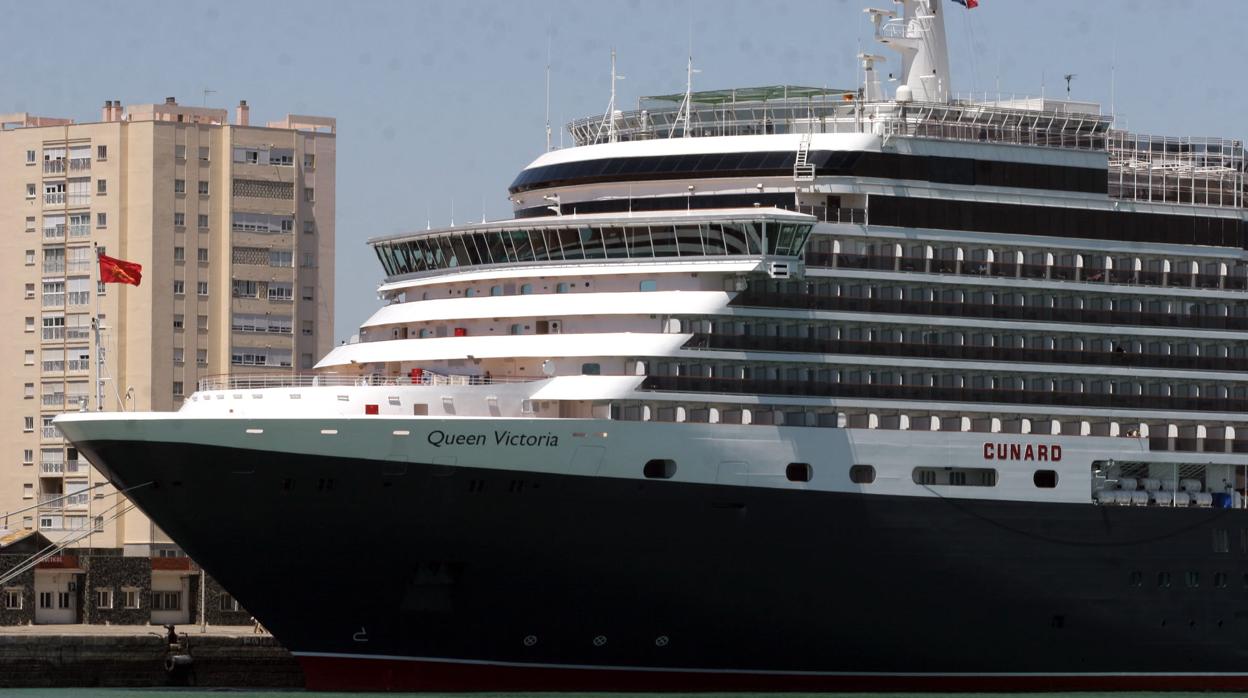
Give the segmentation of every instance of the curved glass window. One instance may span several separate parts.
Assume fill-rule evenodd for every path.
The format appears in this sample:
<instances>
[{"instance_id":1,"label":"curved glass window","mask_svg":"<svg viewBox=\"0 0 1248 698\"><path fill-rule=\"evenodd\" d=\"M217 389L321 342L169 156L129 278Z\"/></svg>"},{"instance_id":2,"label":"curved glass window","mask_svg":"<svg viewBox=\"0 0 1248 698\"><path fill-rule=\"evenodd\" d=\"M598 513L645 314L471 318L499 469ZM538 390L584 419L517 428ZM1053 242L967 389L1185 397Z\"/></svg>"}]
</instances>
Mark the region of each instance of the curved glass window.
<instances>
[{"instance_id":1,"label":"curved glass window","mask_svg":"<svg viewBox=\"0 0 1248 698\"><path fill-rule=\"evenodd\" d=\"M729 255L756 255L799 256L813 227L810 223L760 219L756 220L692 221L672 223L622 223L523 230L465 231L434 233L404 240L373 242L374 252L389 276L482 265L615 259L637 259L683 257L717 257ZM501 295L501 289L491 288L491 295Z\"/></svg>"}]
</instances>

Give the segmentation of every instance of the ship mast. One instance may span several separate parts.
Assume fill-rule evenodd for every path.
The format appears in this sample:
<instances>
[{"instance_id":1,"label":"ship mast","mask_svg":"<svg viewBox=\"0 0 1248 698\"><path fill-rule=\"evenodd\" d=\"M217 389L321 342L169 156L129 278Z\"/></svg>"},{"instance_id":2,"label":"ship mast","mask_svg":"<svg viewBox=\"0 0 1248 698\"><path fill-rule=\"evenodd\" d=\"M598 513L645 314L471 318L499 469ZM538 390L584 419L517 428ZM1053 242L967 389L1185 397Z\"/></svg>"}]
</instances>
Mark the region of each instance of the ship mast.
<instances>
[{"instance_id":1,"label":"ship mast","mask_svg":"<svg viewBox=\"0 0 1248 698\"><path fill-rule=\"evenodd\" d=\"M899 88L906 87L912 100L924 102L947 103L950 96L950 70L945 29L939 0L893 0L903 6L903 16L898 18L894 12L883 10L866 10L871 16L877 41L901 54L902 64Z\"/></svg>"}]
</instances>

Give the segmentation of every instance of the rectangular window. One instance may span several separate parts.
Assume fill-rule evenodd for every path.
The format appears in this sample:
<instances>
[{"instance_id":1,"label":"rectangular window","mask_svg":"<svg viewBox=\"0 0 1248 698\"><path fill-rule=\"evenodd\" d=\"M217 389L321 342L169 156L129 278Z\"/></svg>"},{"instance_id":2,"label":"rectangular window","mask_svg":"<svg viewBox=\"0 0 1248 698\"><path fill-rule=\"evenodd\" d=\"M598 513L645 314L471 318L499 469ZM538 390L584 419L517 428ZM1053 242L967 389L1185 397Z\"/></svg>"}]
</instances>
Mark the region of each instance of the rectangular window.
<instances>
[{"instance_id":1,"label":"rectangular window","mask_svg":"<svg viewBox=\"0 0 1248 698\"><path fill-rule=\"evenodd\" d=\"M223 592L219 598L219 610L226 612L235 612L239 610L239 606L237 600L233 598L230 594Z\"/></svg>"},{"instance_id":2,"label":"rectangular window","mask_svg":"<svg viewBox=\"0 0 1248 698\"><path fill-rule=\"evenodd\" d=\"M181 610L182 604L181 595L181 591L153 591L151 594L151 607L153 611L160 610Z\"/></svg>"},{"instance_id":3,"label":"rectangular window","mask_svg":"<svg viewBox=\"0 0 1248 698\"><path fill-rule=\"evenodd\" d=\"M175 145L175 158L181 160L185 160L186 156L186 145Z\"/></svg>"},{"instance_id":4,"label":"rectangular window","mask_svg":"<svg viewBox=\"0 0 1248 698\"><path fill-rule=\"evenodd\" d=\"M174 212L174 219L173 223L175 227L179 227L180 228L185 226L185 213L181 212Z\"/></svg>"},{"instance_id":5,"label":"rectangular window","mask_svg":"<svg viewBox=\"0 0 1248 698\"><path fill-rule=\"evenodd\" d=\"M37 195L37 188L36 184L32 183L26 183L26 199L35 199Z\"/></svg>"},{"instance_id":6,"label":"rectangular window","mask_svg":"<svg viewBox=\"0 0 1248 698\"><path fill-rule=\"evenodd\" d=\"M208 355L206 349L197 349L196 362L198 366L206 366L208 362Z\"/></svg>"},{"instance_id":7,"label":"rectangular window","mask_svg":"<svg viewBox=\"0 0 1248 698\"><path fill-rule=\"evenodd\" d=\"M34 487L33 483L23 483L23 499L32 499L34 496Z\"/></svg>"},{"instance_id":8,"label":"rectangular window","mask_svg":"<svg viewBox=\"0 0 1248 698\"><path fill-rule=\"evenodd\" d=\"M179 280L175 279L173 282L173 291L175 295L184 295L185 291L185 283L183 280Z\"/></svg>"},{"instance_id":9,"label":"rectangular window","mask_svg":"<svg viewBox=\"0 0 1248 698\"><path fill-rule=\"evenodd\" d=\"M29 148L26 152L26 164L31 165L36 164L37 160L37 154L35 150L29 150Z\"/></svg>"},{"instance_id":10,"label":"rectangular window","mask_svg":"<svg viewBox=\"0 0 1248 698\"><path fill-rule=\"evenodd\" d=\"M24 364L29 366L34 365L34 350L25 350L24 355Z\"/></svg>"},{"instance_id":11,"label":"rectangular window","mask_svg":"<svg viewBox=\"0 0 1248 698\"><path fill-rule=\"evenodd\" d=\"M35 283L26 283L24 287L24 292L25 298L29 299L33 299L35 296Z\"/></svg>"},{"instance_id":12,"label":"rectangular window","mask_svg":"<svg viewBox=\"0 0 1248 698\"><path fill-rule=\"evenodd\" d=\"M33 449L23 449L23 464L28 465L33 464ZM33 385L32 387L32 393L33 391Z\"/></svg>"},{"instance_id":13,"label":"rectangular window","mask_svg":"<svg viewBox=\"0 0 1248 698\"><path fill-rule=\"evenodd\" d=\"M35 327L35 318L32 316L26 316L25 321L25 332L33 332Z\"/></svg>"},{"instance_id":14,"label":"rectangular window","mask_svg":"<svg viewBox=\"0 0 1248 698\"><path fill-rule=\"evenodd\" d=\"M301 331L302 335L307 336L311 336L314 334L313 327L314 329L313 321L302 321L302 326Z\"/></svg>"},{"instance_id":15,"label":"rectangular window","mask_svg":"<svg viewBox=\"0 0 1248 698\"><path fill-rule=\"evenodd\" d=\"M305 153L303 157L303 164L304 168L309 170L314 169L315 165L315 154Z\"/></svg>"},{"instance_id":16,"label":"rectangular window","mask_svg":"<svg viewBox=\"0 0 1248 698\"><path fill-rule=\"evenodd\" d=\"M315 254L310 252L305 252L302 257L301 268L315 268Z\"/></svg>"},{"instance_id":17,"label":"rectangular window","mask_svg":"<svg viewBox=\"0 0 1248 698\"><path fill-rule=\"evenodd\" d=\"M173 396L184 396L184 383L181 381L173 381Z\"/></svg>"},{"instance_id":18,"label":"rectangular window","mask_svg":"<svg viewBox=\"0 0 1248 698\"><path fill-rule=\"evenodd\" d=\"M33 399L34 395L34 383L24 383L24 398L29 399Z\"/></svg>"},{"instance_id":19,"label":"rectangular window","mask_svg":"<svg viewBox=\"0 0 1248 698\"><path fill-rule=\"evenodd\" d=\"M289 267L293 266L293 252L289 250L272 249L268 251L268 265L271 267Z\"/></svg>"},{"instance_id":20,"label":"rectangular window","mask_svg":"<svg viewBox=\"0 0 1248 698\"><path fill-rule=\"evenodd\" d=\"M179 364L183 363L184 359L184 349L180 347L174 347L173 350L173 359L174 363Z\"/></svg>"},{"instance_id":21,"label":"rectangular window","mask_svg":"<svg viewBox=\"0 0 1248 698\"><path fill-rule=\"evenodd\" d=\"M301 356L301 369L311 369L313 366L313 357L311 353L302 353Z\"/></svg>"},{"instance_id":22,"label":"rectangular window","mask_svg":"<svg viewBox=\"0 0 1248 698\"><path fill-rule=\"evenodd\" d=\"M35 263L35 250L25 250L25 264L28 266L33 266ZM58 250L54 250L56 252L63 252ZM51 249L49 252L54 252ZM61 270L63 273L63 268Z\"/></svg>"},{"instance_id":23,"label":"rectangular window","mask_svg":"<svg viewBox=\"0 0 1248 698\"><path fill-rule=\"evenodd\" d=\"M95 591L95 603L97 609L111 609L113 605L113 592L111 588L97 588Z\"/></svg>"},{"instance_id":24,"label":"rectangular window","mask_svg":"<svg viewBox=\"0 0 1248 698\"><path fill-rule=\"evenodd\" d=\"M206 146L200 146L198 149L198 156L200 161L210 161L210 148Z\"/></svg>"},{"instance_id":25,"label":"rectangular window","mask_svg":"<svg viewBox=\"0 0 1248 698\"><path fill-rule=\"evenodd\" d=\"M311 202L315 201L315 195L314 188L308 187L304 187L304 202Z\"/></svg>"},{"instance_id":26,"label":"rectangular window","mask_svg":"<svg viewBox=\"0 0 1248 698\"><path fill-rule=\"evenodd\" d=\"M23 418L23 432L34 432L34 416L27 416ZM30 356L30 364L33 364L33 352L29 352Z\"/></svg>"},{"instance_id":27,"label":"rectangular window","mask_svg":"<svg viewBox=\"0 0 1248 698\"><path fill-rule=\"evenodd\" d=\"M96 159L99 161L107 160L108 152L107 145L97 145L97 152Z\"/></svg>"},{"instance_id":28,"label":"rectangular window","mask_svg":"<svg viewBox=\"0 0 1248 698\"><path fill-rule=\"evenodd\" d=\"M310 220L303 220L303 232L306 234L313 234L315 231L315 225L314 221Z\"/></svg>"},{"instance_id":29,"label":"rectangular window","mask_svg":"<svg viewBox=\"0 0 1248 698\"><path fill-rule=\"evenodd\" d=\"M197 294L200 296L209 296L209 287L207 281L198 281L197 284Z\"/></svg>"},{"instance_id":30,"label":"rectangular window","mask_svg":"<svg viewBox=\"0 0 1248 698\"><path fill-rule=\"evenodd\" d=\"M96 195L107 195L107 181L104 179L97 179L97 184Z\"/></svg>"},{"instance_id":31,"label":"rectangular window","mask_svg":"<svg viewBox=\"0 0 1248 698\"><path fill-rule=\"evenodd\" d=\"M25 219L25 232L35 232L36 228L36 218L33 216L27 216Z\"/></svg>"},{"instance_id":32,"label":"rectangular window","mask_svg":"<svg viewBox=\"0 0 1248 698\"><path fill-rule=\"evenodd\" d=\"M107 214L103 212L98 212L96 215L96 228L105 228L107 225Z\"/></svg>"},{"instance_id":33,"label":"rectangular window","mask_svg":"<svg viewBox=\"0 0 1248 698\"><path fill-rule=\"evenodd\" d=\"M173 328L176 330L180 330L184 329L184 315L180 314L175 314L173 317Z\"/></svg>"},{"instance_id":34,"label":"rectangular window","mask_svg":"<svg viewBox=\"0 0 1248 698\"><path fill-rule=\"evenodd\" d=\"M914 483L921 485L995 487L997 483L997 470L988 468L936 467L918 467L913 470L912 477Z\"/></svg>"},{"instance_id":35,"label":"rectangular window","mask_svg":"<svg viewBox=\"0 0 1248 698\"><path fill-rule=\"evenodd\" d=\"M23 606L24 591L22 587L11 587L4 590L4 608L7 610L21 610ZM35 151L29 151L31 154Z\"/></svg>"},{"instance_id":36,"label":"rectangular window","mask_svg":"<svg viewBox=\"0 0 1248 698\"><path fill-rule=\"evenodd\" d=\"M208 327L208 315L197 315L197 329L201 331L207 331Z\"/></svg>"},{"instance_id":37,"label":"rectangular window","mask_svg":"<svg viewBox=\"0 0 1248 698\"><path fill-rule=\"evenodd\" d=\"M209 249L201 247L197 249L197 261L201 263L207 263L209 260Z\"/></svg>"},{"instance_id":38,"label":"rectangular window","mask_svg":"<svg viewBox=\"0 0 1248 698\"><path fill-rule=\"evenodd\" d=\"M269 284L267 298L272 301L291 301L293 298L293 287L291 283L277 282L272 282Z\"/></svg>"},{"instance_id":39,"label":"rectangular window","mask_svg":"<svg viewBox=\"0 0 1248 698\"><path fill-rule=\"evenodd\" d=\"M314 286L303 286L301 290L302 290L301 295L302 300L309 301L314 300Z\"/></svg>"},{"instance_id":40,"label":"rectangular window","mask_svg":"<svg viewBox=\"0 0 1248 698\"><path fill-rule=\"evenodd\" d=\"M180 246L175 246L173 249L173 258L175 262L181 262L185 261L185 248Z\"/></svg>"},{"instance_id":41,"label":"rectangular window","mask_svg":"<svg viewBox=\"0 0 1248 698\"><path fill-rule=\"evenodd\" d=\"M236 278L232 283L232 293L233 297L252 298L258 297L259 293L259 283L255 281L237 280Z\"/></svg>"},{"instance_id":42,"label":"rectangular window","mask_svg":"<svg viewBox=\"0 0 1248 698\"><path fill-rule=\"evenodd\" d=\"M181 194L185 193L185 179L174 179L174 194Z\"/></svg>"},{"instance_id":43,"label":"rectangular window","mask_svg":"<svg viewBox=\"0 0 1248 698\"><path fill-rule=\"evenodd\" d=\"M139 608L139 590L136 588L131 588L123 587L121 591L121 599L123 608L128 609L134 609Z\"/></svg>"},{"instance_id":44,"label":"rectangular window","mask_svg":"<svg viewBox=\"0 0 1248 698\"><path fill-rule=\"evenodd\" d=\"M199 214L197 221L199 229L205 229L209 228L209 216L206 214Z\"/></svg>"},{"instance_id":45,"label":"rectangular window","mask_svg":"<svg viewBox=\"0 0 1248 698\"><path fill-rule=\"evenodd\" d=\"M209 181L198 181L198 191L199 195L205 196L209 195Z\"/></svg>"}]
</instances>

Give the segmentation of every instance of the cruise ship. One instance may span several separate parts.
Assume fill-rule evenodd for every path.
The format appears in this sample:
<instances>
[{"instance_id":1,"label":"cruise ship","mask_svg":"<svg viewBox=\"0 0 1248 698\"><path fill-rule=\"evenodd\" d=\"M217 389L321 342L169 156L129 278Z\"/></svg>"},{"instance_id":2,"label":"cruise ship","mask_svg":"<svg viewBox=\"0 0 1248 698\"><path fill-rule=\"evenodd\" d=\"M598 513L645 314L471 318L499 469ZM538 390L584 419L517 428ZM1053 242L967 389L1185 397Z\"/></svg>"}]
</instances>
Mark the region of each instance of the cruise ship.
<instances>
[{"instance_id":1,"label":"cruise ship","mask_svg":"<svg viewBox=\"0 0 1248 698\"><path fill-rule=\"evenodd\" d=\"M881 75L883 56L861 55L863 84L847 90L778 85L658 96L568 124L575 146L543 152L510 184L511 219L370 239L384 273L381 308L307 376L256 373L205 380L178 413L73 413L56 420L66 437L300 658L309 688L331 690L1248 690L1248 234L1243 142L1230 139L1149 136L1122 131L1097 105L1062 99L967 99L952 93L943 14L964 9L940 0L902 0L866 16L900 68L895 88Z\"/></svg>"}]
</instances>

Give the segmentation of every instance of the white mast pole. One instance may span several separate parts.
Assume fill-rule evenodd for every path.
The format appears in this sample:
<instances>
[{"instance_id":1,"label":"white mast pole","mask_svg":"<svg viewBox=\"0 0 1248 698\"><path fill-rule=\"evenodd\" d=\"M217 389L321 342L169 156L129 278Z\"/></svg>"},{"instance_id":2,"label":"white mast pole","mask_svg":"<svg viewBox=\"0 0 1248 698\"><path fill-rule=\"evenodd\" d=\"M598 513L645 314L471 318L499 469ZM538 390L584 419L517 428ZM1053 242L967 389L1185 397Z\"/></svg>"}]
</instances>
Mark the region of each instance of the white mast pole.
<instances>
[{"instance_id":1,"label":"white mast pole","mask_svg":"<svg viewBox=\"0 0 1248 698\"><path fill-rule=\"evenodd\" d=\"M102 321L100 315L100 295L97 288L102 281L100 270L100 251L98 246L94 249L97 253L97 261L95 275L97 280L95 317L93 319L94 339L96 359L96 411L103 411L104 393L105 352L102 340Z\"/></svg>"}]
</instances>

